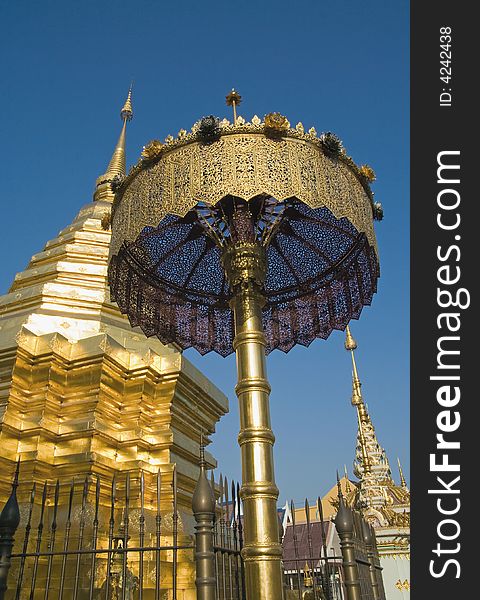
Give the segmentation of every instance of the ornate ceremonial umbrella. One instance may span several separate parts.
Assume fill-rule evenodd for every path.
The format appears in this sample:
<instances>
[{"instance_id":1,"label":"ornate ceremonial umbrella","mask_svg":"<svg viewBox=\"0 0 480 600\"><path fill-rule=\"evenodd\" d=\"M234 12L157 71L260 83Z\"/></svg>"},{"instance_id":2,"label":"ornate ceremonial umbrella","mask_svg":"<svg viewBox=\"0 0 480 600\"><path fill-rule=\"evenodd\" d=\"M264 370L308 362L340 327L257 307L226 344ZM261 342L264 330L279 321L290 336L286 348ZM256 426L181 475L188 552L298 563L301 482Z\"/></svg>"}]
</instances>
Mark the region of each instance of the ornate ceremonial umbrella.
<instances>
[{"instance_id":1,"label":"ornate ceremonial umbrella","mask_svg":"<svg viewBox=\"0 0 480 600\"><path fill-rule=\"evenodd\" d=\"M207 116L194 125L191 132L180 131L176 139L170 136L162 143L154 139L144 149L141 159L125 179L113 182L116 194L112 212L112 240L109 276L112 296L133 326L139 326L147 336L157 335L162 342L195 348L203 354L213 350L224 356L236 350L241 427L239 436L242 458L242 493L245 517L245 563L248 600L279 600L282 596L281 550L276 509L278 490L274 482L273 451L274 436L270 427L269 390L264 355L277 347L286 352L296 344L309 345L316 337L327 338L333 329L344 329L351 318L358 318L363 306L371 302L380 271L372 219L381 217L381 206L374 203L369 184L375 177L369 166L357 167L334 134L328 133L318 136L313 128L306 133L301 123L292 129L286 118L274 112L262 120L255 116L249 124L235 113L241 97L233 90L226 102L234 107L234 123Z\"/></svg>"}]
</instances>

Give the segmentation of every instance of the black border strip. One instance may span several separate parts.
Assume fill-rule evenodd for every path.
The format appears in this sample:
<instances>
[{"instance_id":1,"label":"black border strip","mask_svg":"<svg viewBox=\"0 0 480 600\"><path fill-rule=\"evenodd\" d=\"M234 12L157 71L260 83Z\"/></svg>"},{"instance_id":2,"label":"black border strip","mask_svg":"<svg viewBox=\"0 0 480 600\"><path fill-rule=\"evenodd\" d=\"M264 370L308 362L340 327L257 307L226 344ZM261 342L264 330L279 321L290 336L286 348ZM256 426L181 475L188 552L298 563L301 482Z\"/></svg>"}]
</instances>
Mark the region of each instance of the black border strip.
<instances>
[{"instance_id":1,"label":"black border strip","mask_svg":"<svg viewBox=\"0 0 480 600\"><path fill-rule=\"evenodd\" d=\"M418 1L411 3L411 357L412 508L411 537L412 599L434 598L438 600L476 597L478 593L477 578L473 564L476 558L473 543L480 530L476 491L478 444L480 433L476 431L479 378L474 378L474 365L480 364L476 357L480 350L476 341L478 325L474 320L476 301L473 288L479 253L477 243L480 233L476 228L480 204L479 191L473 188L476 173L478 125L474 88L480 79L475 67L479 29L467 3L438 1L431 3ZM437 449L437 434L443 434L445 440L460 443L460 448ZM430 463L430 454L435 454L434 463L448 462L454 469L457 464L460 471L441 471ZM449 305L449 292L464 308L452 306L440 307L439 302ZM455 351L460 354L439 354L439 348ZM460 167L442 169L437 173L439 163ZM461 395L458 404L448 398L455 398L456 386ZM450 47L446 49L448 38L439 39L449 31L450 27ZM448 331L447 320L451 327L459 325L458 332ZM441 227L454 225L459 218L458 228L446 229ZM457 377L461 379L430 379L432 377ZM449 320L442 313L456 314ZM449 515L441 514L441 510L453 512ZM441 431L451 426L452 432Z\"/></svg>"}]
</instances>

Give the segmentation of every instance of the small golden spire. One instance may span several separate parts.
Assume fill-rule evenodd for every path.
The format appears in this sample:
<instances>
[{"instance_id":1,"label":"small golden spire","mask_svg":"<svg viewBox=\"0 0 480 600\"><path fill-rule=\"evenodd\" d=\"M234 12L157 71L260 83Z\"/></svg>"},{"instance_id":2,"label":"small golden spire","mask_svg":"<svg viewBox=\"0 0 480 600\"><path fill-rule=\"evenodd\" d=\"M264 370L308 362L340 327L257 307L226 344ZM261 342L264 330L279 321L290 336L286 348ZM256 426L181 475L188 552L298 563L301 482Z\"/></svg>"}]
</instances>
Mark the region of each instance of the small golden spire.
<instances>
[{"instance_id":1,"label":"small golden spire","mask_svg":"<svg viewBox=\"0 0 480 600\"><path fill-rule=\"evenodd\" d=\"M237 120L236 107L241 103L242 99L241 95L240 95L233 87L231 91L226 97L226 104L233 107L234 118L234 122L233 124L235 125Z\"/></svg>"},{"instance_id":2,"label":"small golden spire","mask_svg":"<svg viewBox=\"0 0 480 600\"><path fill-rule=\"evenodd\" d=\"M357 344L351 333L349 326L347 325L346 330L345 349L351 353L352 364L353 368L352 381L352 396L351 401L353 406L357 407L358 426L359 440L360 442L365 475L371 473L371 463L368 451L365 437L363 429L363 424L369 422L369 416L362 398L361 387L361 383L358 374L354 353L357 348Z\"/></svg>"},{"instance_id":3,"label":"small golden spire","mask_svg":"<svg viewBox=\"0 0 480 600\"><path fill-rule=\"evenodd\" d=\"M118 176L123 177L126 175L126 156L125 152L126 130L126 125L133 117L133 111L131 98L132 96L132 85L130 87L127 98L120 112L123 123L122 129L111 159L104 174L97 178L96 185L96 189L94 195L94 200L106 200L113 201L114 195L110 185L113 179Z\"/></svg>"},{"instance_id":4,"label":"small golden spire","mask_svg":"<svg viewBox=\"0 0 480 600\"><path fill-rule=\"evenodd\" d=\"M397 456L398 467L400 476L401 487L406 489L407 487L406 481L404 476L403 471L400 460Z\"/></svg>"},{"instance_id":5,"label":"small golden spire","mask_svg":"<svg viewBox=\"0 0 480 600\"><path fill-rule=\"evenodd\" d=\"M122 120L125 120L130 121L133 117L133 111L131 99L132 94L133 82L132 83L129 90L127 98L123 107L120 113L121 115Z\"/></svg>"},{"instance_id":6,"label":"small golden spire","mask_svg":"<svg viewBox=\"0 0 480 600\"><path fill-rule=\"evenodd\" d=\"M125 140L126 127L126 123L133 118L133 112L131 100L132 87L130 87L126 101L120 112L121 117L123 121L123 125L121 133L105 175L110 175L115 177L116 175L125 176L126 172Z\"/></svg>"}]
</instances>

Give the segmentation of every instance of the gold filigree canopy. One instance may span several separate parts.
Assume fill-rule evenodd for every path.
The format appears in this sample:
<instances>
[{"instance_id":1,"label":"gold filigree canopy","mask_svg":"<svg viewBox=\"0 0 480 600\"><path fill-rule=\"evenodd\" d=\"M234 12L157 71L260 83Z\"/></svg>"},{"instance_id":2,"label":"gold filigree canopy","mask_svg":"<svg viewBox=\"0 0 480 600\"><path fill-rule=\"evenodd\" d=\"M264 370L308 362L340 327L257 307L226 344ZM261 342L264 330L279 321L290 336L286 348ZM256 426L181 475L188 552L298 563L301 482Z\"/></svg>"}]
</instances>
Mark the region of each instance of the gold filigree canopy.
<instances>
[{"instance_id":1,"label":"gold filigree canopy","mask_svg":"<svg viewBox=\"0 0 480 600\"><path fill-rule=\"evenodd\" d=\"M115 255L125 240L134 241L145 227L157 224L168 214L183 216L200 201L212 206L228 195L249 201L262 193L282 201L294 197L312 208L326 207L338 219L347 218L358 231L365 233L370 244L376 249L376 241L373 226L373 198L366 178L352 160L343 153L334 157L328 155L323 148L321 140L314 133L306 134L296 129L283 130L281 137L268 137L266 123L233 125L224 120L220 125L220 136L216 142L205 144L198 140L195 126L190 134L180 135L176 140L168 138L165 145L155 140L146 146L143 158L131 171L118 190L114 204L111 253Z\"/></svg>"},{"instance_id":2,"label":"gold filigree canopy","mask_svg":"<svg viewBox=\"0 0 480 600\"><path fill-rule=\"evenodd\" d=\"M337 137L329 133L318 137L313 127L307 134L300 123L293 129L285 117L274 112L263 121L255 116L249 124L239 115L234 124L211 117L204 118L188 133L182 129L177 139L168 136L164 144L155 139L145 147L140 160L123 181L118 181L112 213L112 240L109 278L113 297L135 326L140 326L147 335L157 335L164 343L175 342L184 348L193 346L203 353L214 350L225 356L232 351L233 325L229 302L232 292L222 267L222 257L232 244L251 243L264 247L268 267L263 292L266 302L263 310L267 352L277 347L287 352L296 343L307 345L316 337L326 338L334 328L343 330L351 318L358 318L362 307L371 302L379 272L376 241L373 225L375 210L369 179L345 152Z\"/></svg>"}]
</instances>

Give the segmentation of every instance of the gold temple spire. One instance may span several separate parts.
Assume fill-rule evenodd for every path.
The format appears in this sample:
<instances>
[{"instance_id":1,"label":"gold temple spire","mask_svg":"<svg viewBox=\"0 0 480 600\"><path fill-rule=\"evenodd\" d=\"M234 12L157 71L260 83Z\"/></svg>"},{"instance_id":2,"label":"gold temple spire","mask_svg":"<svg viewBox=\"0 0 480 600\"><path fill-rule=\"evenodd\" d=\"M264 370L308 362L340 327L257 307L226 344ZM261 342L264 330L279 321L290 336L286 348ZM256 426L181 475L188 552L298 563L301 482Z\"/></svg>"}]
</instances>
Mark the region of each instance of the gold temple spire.
<instances>
[{"instance_id":1,"label":"gold temple spire","mask_svg":"<svg viewBox=\"0 0 480 600\"><path fill-rule=\"evenodd\" d=\"M110 185L113 179L118 176L123 177L126 175L126 155L125 151L126 131L127 122L133 118L132 97L132 85L130 87L127 98L120 112L121 117L123 124L121 132L110 161L104 174L99 177L96 182L96 189L94 195L94 200L106 200L113 201L114 194Z\"/></svg>"},{"instance_id":2,"label":"gold temple spire","mask_svg":"<svg viewBox=\"0 0 480 600\"><path fill-rule=\"evenodd\" d=\"M407 487L400 462L397 458L401 485L397 485L393 480L387 455L383 447L379 444L373 423L365 400L362 396L361 385L356 362L357 343L353 337L348 325L345 332L345 349L350 352L353 368L352 377L353 381L352 404L356 408L357 426L354 466L353 472L359 481L352 486L354 493L349 503L352 506L359 506L367 520L375 520L376 537L379 545L385 554L391 552L391 545L407 539L401 534L395 538L386 533L387 529L400 532L400 528L409 527L409 512L410 492ZM352 494L348 494L346 485L344 489L349 500ZM348 480L347 473L345 468L346 484Z\"/></svg>"},{"instance_id":3,"label":"gold temple spire","mask_svg":"<svg viewBox=\"0 0 480 600\"><path fill-rule=\"evenodd\" d=\"M363 401L360 378L359 377L354 353L357 348L357 343L351 333L349 326L347 325L346 330L345 349L351 353L353 371L352 376L352 396L351 401L353 406L357 407L358 427L358 439L360 446L364 470L364 474L371 474L371 462L368 450L366 438L364 432L364 425L369 424L370 420L367 410Z\"/></svg>"},{"instance_id":4,"label":"gold temple spire","mask_svg":"<svg viewBox=\"0 0 480 600\"><path fill-rule=\"evenodd\" d=\"M363 400L361 389L361 382L358 373L354 352L357 348L357 344L351 333L349 326L347 324L346 331L345 347L347 351L350 351L351 355L353 371L352 376L352 396L351 401L353 406L356 406L359 414L359 417L362 423L367 423L369 420L368 412Z\"/></svg>"},{"instance_id":5,"label":"gold temple spire","mask_svg":"<svg viewBox=\"0 0 480 600\"><path fill-rule=\"evenodd\" d=\"M407 487L406 481L404 476L403 471L400 460L397 456L397 458L398 466L400 478L401 486L406 489Z\"/></svg>"},{"instance_id":6,"label":"gold temple spire","mask_svg":"<svg viewBox=\"0 0 480 600\"><path fill-rule=\"evenodd\" d=\"M133 118L133 112L131 100L132 91L132 87L130 87L126 101L120 112L121 117L123 121L123 125L122 130L113 154L106 171L105 175L109 175L114 176L119 175L124 176L126 172L125 142L126 126L127 122Z\"/></svg>"},{"instance_id":7,"label":"gold temple spire","mask_svg":"<svg viewBox=\"0 0 480 600\"><path fill-rule=\"evenodd\" d=\"M358 425L356 457L354 472L362 481L366 475L369 481L368 485L371 486L386 482L393 485L388 458L384 450L380 445L377 439L374 427L361 391L361 384L355 359L354 353L357 348L357 344L351 333L350 329L347 325L346 330L345 349L351 353L353 369L353 381L352 404L357 410Z\"/></svg>"}]
</instances>

